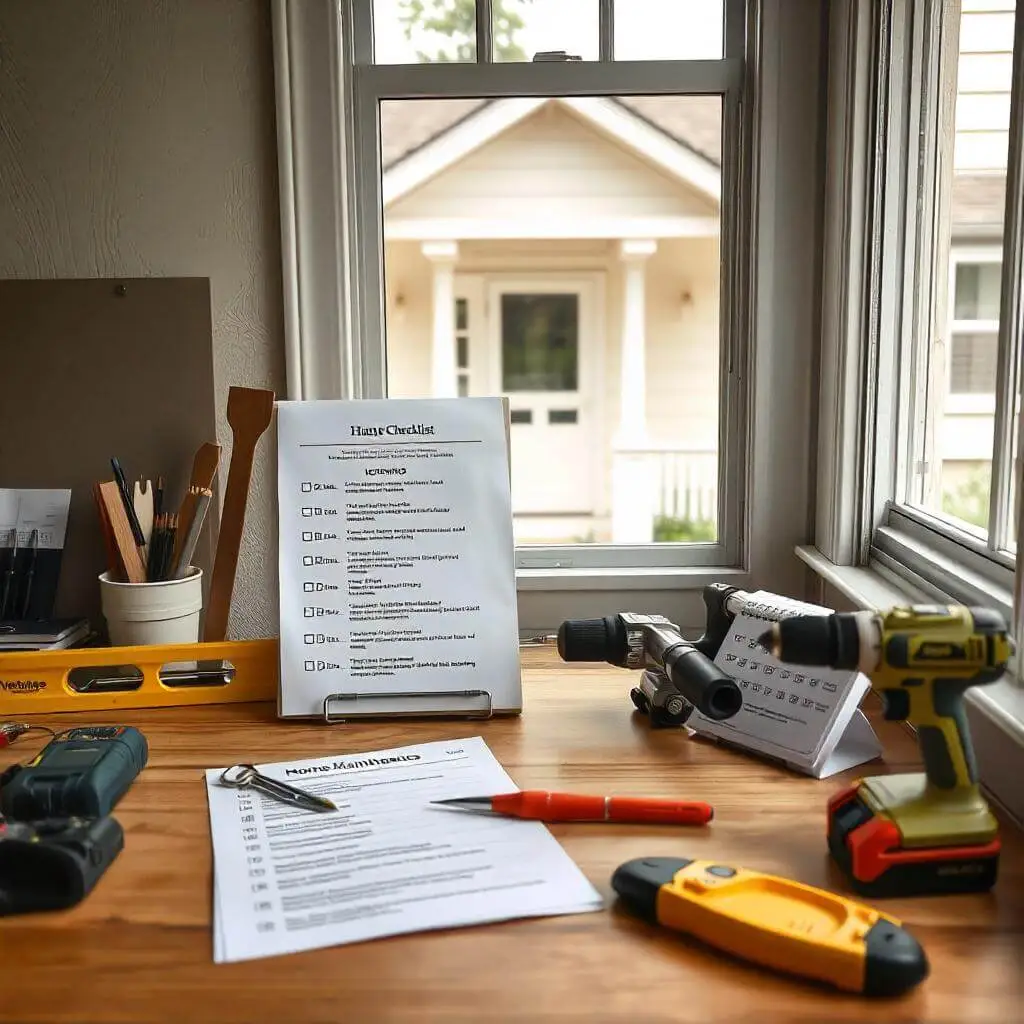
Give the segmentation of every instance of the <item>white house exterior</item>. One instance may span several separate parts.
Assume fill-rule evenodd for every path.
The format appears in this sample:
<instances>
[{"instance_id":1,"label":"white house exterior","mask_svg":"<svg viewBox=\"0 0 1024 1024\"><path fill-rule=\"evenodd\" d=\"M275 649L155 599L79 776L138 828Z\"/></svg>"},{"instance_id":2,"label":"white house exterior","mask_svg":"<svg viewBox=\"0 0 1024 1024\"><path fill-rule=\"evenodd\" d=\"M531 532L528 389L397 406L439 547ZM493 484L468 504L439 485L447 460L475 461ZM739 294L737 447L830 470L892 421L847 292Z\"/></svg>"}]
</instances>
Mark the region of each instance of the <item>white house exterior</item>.
<instances>
[{"instance_id":1,"label":"white house exterior","mask_svg":"<svg viewBox=\"0 0 1024 1024\"><path fill-rule=\"evenodd\" d=\"M609 99L526 99L483 103L386 168L384 176L388 377L392 396L503 394L510 399L514 513L519 541L650 542L656 512L709 525L716 517L719 344L719 100L689 97L675 101L687 107L704 151L673 136L634 107ZM381 112L385 150L405 117L416 121L432 112L404 102L403 109Z\"/></svg>"},{"instance_id":2,"label":"white house exterior","mask_svg":"<svg viewBox=\"0 0 1024 1024\"><path fill-rule=\"evenodd\" d=\"M720 104L717 97L684 97L394 101L381 107L388 379L391 396L506 395L510 401L514 514L518 542L648 542L654 539L712 539L716 514L719 373ZM956 132L947 167L948 309L936 329L931 360L931 446L919 464L932 505L983 522L988 498L977 490L991 461L996 337L1013 29L1013 2L964 3L957 68Z\"/></svg>"}]
</instances>

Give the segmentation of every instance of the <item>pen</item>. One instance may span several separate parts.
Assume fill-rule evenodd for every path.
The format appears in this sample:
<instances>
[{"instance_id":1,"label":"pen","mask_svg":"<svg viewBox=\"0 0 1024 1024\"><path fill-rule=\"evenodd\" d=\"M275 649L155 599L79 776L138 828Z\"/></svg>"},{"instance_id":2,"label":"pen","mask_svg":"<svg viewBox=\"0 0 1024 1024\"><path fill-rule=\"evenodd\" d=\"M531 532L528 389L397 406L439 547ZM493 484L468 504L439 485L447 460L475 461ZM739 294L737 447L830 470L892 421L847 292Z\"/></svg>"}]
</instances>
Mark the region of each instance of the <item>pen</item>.
<instances>
[{"instance_id":1,"label":"pen","mask_svg":"<svg viewBox=\"0 0 1024 1024\"><path fill-rule=\"evenodd\" d=\"M11 548L8 567L5 573L2 592L0 596L0 620L6 618L8 601L11 593L17 555L18 533L16 525L9 533Z\"/></svg>"},{"instance_id":2,"label":"pen","mask_svg":"<svg viewBox=\"0 0 1024 1024\"><path fill-rule=\"evenodd\" d=\"M145 547L146 540L134 508L133 496L129 491L125 475L117 458L111 458L111 464L135 543L137 547Z\"/></svg>"},{"instance_id":3,"label":"pen","mask_svg":"<svg viewBox=\"0 0 1024 1024\"><path fill-rule=\"evenodd\" d=\"M713 808L707 803L643 797L612 797L540 791L524 791L515 793L431 801L435 804L484 813L500 814L547 822L584 821L600 821L626 823L657 823L691 825L704 825L713 818Z\"/></svg>"},{"instance_id":4,"label":"pen","mask_svg":"<svg viewBox=\"0 0 1024 1024\"><path fill-rule=\"evenodd\" d=\"M21 619L27 620L29 611L32 587L38 551L38 528L31 531L29 542L30 553L28 566L25 572L25 591L22 604Z\"/></svg>"}]
</instances>

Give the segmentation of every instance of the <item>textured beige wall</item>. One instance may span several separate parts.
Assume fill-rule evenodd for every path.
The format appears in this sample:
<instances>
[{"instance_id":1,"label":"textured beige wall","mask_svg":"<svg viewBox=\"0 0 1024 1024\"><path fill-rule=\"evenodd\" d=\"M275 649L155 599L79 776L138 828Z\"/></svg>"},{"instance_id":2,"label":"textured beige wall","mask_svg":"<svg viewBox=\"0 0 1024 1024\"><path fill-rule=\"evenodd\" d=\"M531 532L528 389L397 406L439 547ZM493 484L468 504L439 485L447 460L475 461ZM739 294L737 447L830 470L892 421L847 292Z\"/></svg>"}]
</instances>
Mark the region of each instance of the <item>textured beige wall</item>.
<instances>
[{"instance_id":1,"label":"textured beige wall","mask_svg":"<svg viewBox=\"0 0 1024 1024\"><path fill-rule=\"evenodd\" d=\"M223 411L230 384L285 389L270 0L0 0L0 278L149 276L210 277L219 441L224 445L223 486L232 437ZM275 453L270 432L259 449L233 606L231 636L277 634L276 495Z\"/></svg>"}]
</instances>

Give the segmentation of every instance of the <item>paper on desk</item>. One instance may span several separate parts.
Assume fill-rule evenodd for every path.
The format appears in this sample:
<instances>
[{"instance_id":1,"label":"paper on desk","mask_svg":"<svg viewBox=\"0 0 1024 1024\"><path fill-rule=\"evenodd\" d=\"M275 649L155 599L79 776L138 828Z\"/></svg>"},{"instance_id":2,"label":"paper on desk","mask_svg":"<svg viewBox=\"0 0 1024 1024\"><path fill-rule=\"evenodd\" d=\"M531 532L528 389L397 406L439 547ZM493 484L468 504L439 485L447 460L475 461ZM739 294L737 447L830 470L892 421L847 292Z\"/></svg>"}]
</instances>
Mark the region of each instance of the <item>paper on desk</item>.
<instances>
[{"instance_id":1,"label":"paper on desk","mask_svg":"<svg viewBox=\"0 0 1024 1024\"><path fill-rule=\"evenodd\" d=\"M480 737L363 753L256 766L265 774L332 799L340 809L333 814L296 810L251 790L230 789L219 784L220 769L209 769L206 776L214 852L214 958L217 963L245 960L419 931L537 916L588 912L603 908L603 899L541 823L454 811L430 806L430 800L516 791L516 787Z\"/></svg>"}]
</instances>

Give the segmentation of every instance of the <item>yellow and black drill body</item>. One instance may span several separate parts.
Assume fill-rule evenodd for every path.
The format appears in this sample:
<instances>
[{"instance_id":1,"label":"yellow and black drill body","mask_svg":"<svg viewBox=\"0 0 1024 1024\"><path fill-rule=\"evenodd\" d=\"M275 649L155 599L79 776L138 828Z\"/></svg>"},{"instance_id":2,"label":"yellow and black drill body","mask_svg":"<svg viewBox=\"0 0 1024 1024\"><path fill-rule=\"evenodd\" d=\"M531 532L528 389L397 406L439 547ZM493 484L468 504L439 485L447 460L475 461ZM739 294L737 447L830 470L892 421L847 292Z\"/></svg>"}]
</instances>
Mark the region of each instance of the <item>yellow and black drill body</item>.
<instances>
[{"instance_id":1,"label":"yellow and black drill body","mask_svg":"<svg viewBox=\"0 0 1024 1024\"><path fill-rule=\"evenodd\" d=\"M985 891L995 884L1000 846L997 823L980 791L963 702L965 690L1000 679L1015 649L1003 617L989 608L921 605L885 611L790 617L776 624L765 639L778 658L794 663L863 670L882 699L886 719L908 721L917 731L925 773L864 778L830 799L828 837L831 854L845 870L859 893L876 896Z\"/></svg>"}]
</instances>

